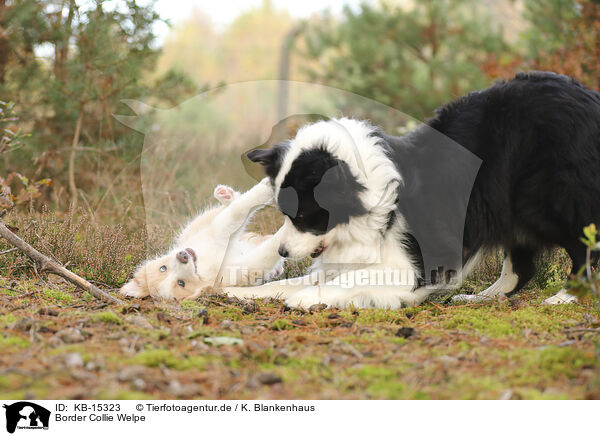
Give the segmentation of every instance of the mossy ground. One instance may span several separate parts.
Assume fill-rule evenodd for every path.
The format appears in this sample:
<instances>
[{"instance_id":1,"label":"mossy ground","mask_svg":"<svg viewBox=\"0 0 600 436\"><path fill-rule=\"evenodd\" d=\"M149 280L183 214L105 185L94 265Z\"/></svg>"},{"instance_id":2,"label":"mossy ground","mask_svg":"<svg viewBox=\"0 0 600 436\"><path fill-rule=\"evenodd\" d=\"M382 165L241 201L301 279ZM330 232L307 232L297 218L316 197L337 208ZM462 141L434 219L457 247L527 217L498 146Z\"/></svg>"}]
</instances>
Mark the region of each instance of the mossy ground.
<instances>
[{"instance_id":1,"label":"mossy ground","mask_svg":"<svg viewBox=\"0 0 600 436\"><path fill-rule=\"evenodd\" d=\"M600 314L590 303L549 307L539 304L555 290L526 290L510 301L482 304L455 305L444 300L402 310L326 310L312 314L288 309L280 301L261 301L251 310L242 302L212 295L199 301L176 303L131 300L126 308L109 307L82 294L65 283L30 279L8 283L0 278L0 398L139 399L144 398L337 399L492 399L501 398L544 399L600 398L600 334L567 332L568 328L594 326ZM72 327L81 331L81 339L71 344L56 340L56 332ZM206 337L233 337L243 339L243 345L210 345ZM68 360L75 354L82 359ZM142 316L149 324L139 323Z\"/></svg>"}]
</instances>

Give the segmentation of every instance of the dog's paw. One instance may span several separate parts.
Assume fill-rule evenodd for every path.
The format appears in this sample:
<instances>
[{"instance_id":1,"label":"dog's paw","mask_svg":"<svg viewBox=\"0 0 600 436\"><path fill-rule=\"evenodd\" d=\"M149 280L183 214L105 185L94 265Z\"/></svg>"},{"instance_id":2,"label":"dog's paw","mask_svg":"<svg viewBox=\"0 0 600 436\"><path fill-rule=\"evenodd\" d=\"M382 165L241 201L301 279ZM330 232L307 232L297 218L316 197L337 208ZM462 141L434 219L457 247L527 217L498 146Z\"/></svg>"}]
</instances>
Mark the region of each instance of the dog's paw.
<instances>
[{"instance_id":1,"label":"dog's paw","mask_svg":"<svg viewBox=\"0 0 600 436\"><path fill-rule=\"evenodd\" d=\"M217 199L220 203L224 205L228 205L235 197L236 191L232 188L228 186L224 185L219 185L215 187L213 194L215 199Z\"/></svg>"},{"instance_id":2,"label":"dog's paw","mask_svg":"<svg viewBox=\"0 0 600 436\"><path fill-rule=\"evenodd\" d=\"M477 294L459 294L452 297L452 301L455 303L478 303L496 301L504 301L508 298L503 294L496 295L492 296L493 295L487 295L483 293Z\"/></svg>"},{"instance_id":3,"label":"dog's paw","mask_svg":"<svg viewBox=\"0 0 600 436\"><path fill-rule=\"evenodd\" d=\"M232 297L243 299L250 299L260 297L256 293L252 291L253 287L238 287L235 286L231 287L226 287L219 290L224 293L227 297L234 298Z\"/></svg>"},{"instance_id":4,"label":"dog's paw","mask_svg":"<svg viewBox=\"0 0 600 436\"><path fill-rule=\"evenodd\" d=\"M552 305L572 303L577 303L578 301L577 297L570 294L564 289L561 289L557 294L544 300L542 304L548 305Z\"/></svg>"},{"instance_id":5,"label":"dog's paw","mask_svg":"<svg viewBox=\"0 0 600 436\"><path fill-rule=\"evenodd\" d=\"M479 295L475 294L459 294L452 297L452 301L455 303L469 303L482 301L481 297Z\"/></svg>"}]
</instances>

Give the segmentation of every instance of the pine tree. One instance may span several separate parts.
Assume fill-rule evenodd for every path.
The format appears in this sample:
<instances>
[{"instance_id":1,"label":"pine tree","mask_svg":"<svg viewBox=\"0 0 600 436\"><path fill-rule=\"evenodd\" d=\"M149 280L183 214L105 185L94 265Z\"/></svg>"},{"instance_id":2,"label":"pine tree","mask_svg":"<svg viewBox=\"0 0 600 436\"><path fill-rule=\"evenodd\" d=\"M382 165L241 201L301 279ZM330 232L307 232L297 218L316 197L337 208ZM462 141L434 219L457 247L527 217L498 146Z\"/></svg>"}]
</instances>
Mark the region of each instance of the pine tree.
<instances>
[{"instance_id":1,"label":"pine tree","mask_svg":"<svg viewBox=\"0 0 600 436\"><path fill-rule=\"evenodd\" d=\"M364 4L357 10L346 7L341 22L330 15L309 25L305 35L306 51L299 57L306 56L312 63L307 72L313 80L371 98L418 118L432 116L432 110L440 104L471 90L488 85L488 80L480 67L491 54L501 52L507 48L502 37L502 30L485 11L481 2L473 0L431 0L422 2L416 2L410 7L401 7L385 3L375 6Z\"/></svg>"}]
</instances>

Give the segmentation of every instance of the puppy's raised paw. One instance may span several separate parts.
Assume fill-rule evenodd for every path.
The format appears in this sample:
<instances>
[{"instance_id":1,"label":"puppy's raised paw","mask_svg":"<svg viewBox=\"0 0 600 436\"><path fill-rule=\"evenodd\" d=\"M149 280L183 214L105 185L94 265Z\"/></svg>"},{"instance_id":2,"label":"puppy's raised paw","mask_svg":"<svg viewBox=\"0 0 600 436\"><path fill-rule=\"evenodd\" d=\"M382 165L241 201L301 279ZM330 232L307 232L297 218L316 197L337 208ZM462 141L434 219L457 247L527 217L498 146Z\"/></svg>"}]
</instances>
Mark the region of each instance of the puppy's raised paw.
<instances>
[{"instance_id":1,"label":"puppy's raised paw","mask_svg":"<svg viewBox=\"0 0 600 436\"><path fill-rule=\"evenodd\" d=\"M235 197L236 191L232 188L228 186L224 185L217 185L214 190L213 194L215 199L217 199L220 203L224 205L228 205Z\"/></svg>"}]
</instances>

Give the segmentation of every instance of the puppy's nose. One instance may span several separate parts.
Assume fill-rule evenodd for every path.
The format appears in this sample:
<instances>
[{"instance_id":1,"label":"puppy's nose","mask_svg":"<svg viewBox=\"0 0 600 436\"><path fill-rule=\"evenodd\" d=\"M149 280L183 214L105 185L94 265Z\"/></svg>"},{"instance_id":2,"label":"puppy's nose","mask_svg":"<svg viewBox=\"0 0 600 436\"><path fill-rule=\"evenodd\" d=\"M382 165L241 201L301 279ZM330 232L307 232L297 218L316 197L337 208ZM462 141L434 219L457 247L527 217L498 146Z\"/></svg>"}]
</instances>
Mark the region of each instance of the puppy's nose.
<instances>
[{"instance_id":1,"label":"puppy's nose","mask_svg":"<svg viewBox=\"0 0 600 436\"><path fill-rule=\"evenodd\" d=\"M176 259L180 262L184 264L188 263L189 259L190 256L188 252L184 250L181 251L176 254Z\"/></svg>"},{"instance_id":2,"label":"puppy's nose","mask_svg":"<svg viewBox=\"0 0 600 436\"><path fill-rule=\"evenodd\" d=\"M288 250L284 247L286 246L281 245L278 250L279 255L282 257L287 257L289 254Z\"/></svg>"}]
</instances>

